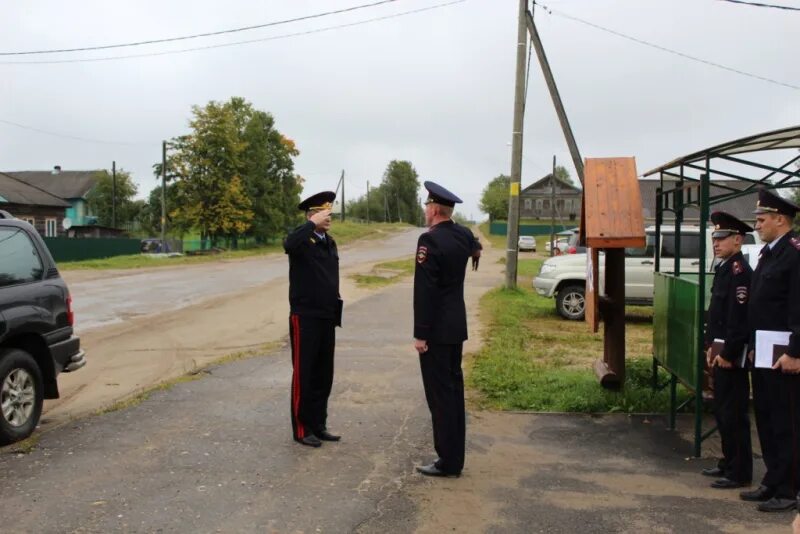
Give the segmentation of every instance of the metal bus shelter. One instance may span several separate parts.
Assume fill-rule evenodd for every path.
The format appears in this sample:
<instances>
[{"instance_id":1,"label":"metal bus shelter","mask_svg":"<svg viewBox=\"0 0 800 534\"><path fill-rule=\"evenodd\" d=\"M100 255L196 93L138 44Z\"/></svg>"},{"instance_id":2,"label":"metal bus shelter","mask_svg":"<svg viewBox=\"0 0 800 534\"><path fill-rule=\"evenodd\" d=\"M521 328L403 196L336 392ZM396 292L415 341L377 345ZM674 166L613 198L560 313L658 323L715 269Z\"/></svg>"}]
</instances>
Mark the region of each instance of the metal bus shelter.
<instances>
[{"instance_id":1,"label":"metal bus shelter","mask_svg":"<svg viewBox=\"0 0 800 534\"><path fill-rule=\"evenodd\" d=\"M681 157L647 172L643 176L659 175L660 182L656 195L656 228L653 337L654 356L653 365L653 386L659 388L670 387L669 428L674 431L677 412L690 404L694 404L694 455L700 457L702 441L715 432L716 427L704 432L702 425L705 358L704 343L705 314L710 298L710 288L713 275L706 264L706 244L705 233L711 205L753 194L753 210L756 203L757 188L780 189L800 187L800 152L791 155L785 163L778 165L756 161L755 157L769 155L771 160L783 159L781 154L764 154L770 151L800 149L800 125L741 138ZM687 210L699 210L699 263L697 272L682 273L680 264L681 248L681 227ZM674 261L671 272L667 266L662 273L661 250L661 235L664 224L663 215L668 212L674 214ZM677 386L678 380L691 391L691 397L677 406ZM659 365L671 375L667 384L657 384L657 374ZM735 186L724 180L732 178L747 183L743 188L741 182ZM715 187L715 194L711 193L710 185Z\"/></svg>"}]
</instances>

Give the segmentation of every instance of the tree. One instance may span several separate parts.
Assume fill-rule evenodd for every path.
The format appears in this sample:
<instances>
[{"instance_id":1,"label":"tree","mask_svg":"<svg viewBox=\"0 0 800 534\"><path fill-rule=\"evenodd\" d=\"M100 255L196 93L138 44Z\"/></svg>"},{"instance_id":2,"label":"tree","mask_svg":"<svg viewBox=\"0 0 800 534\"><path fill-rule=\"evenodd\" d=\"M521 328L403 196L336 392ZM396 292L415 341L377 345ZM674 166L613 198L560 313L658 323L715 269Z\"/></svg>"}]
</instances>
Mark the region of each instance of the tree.
<instances>
[{"instance_id":1,"label":"tree","mask_svg":"<svg viewBox=\"0 0 800 534\"><path fill-rule=\"evenodd\" d=\"M509 200L510 178L506 175L499 175L489 182L483 191L479 206L481 210L489 216L489 221L500 220L507 218L509 207Z\"/></svg>"},{"instance_id":2,"label":"tree","mask_svg":"<svg viewBox=\"0 0 800 534\"><path fill-rule=\"evenodd\" d=\"M347 203L347 209L354 217L376 221L398 222L399 221L418 225L422 219L422 210L418 194L420 184L417 173L410 161L392 160L387 166L379 186L370 189L369 198L369 204L367 204L367 195L363 195L355 201Z\"/></svg>"},{"instance_id":3,"label":"tree","mask_svg":"<svg viewBox=\"0 0 800 534\"><path fill-rule=\"evenodd\" d=\"M573 186L578 187L578 186L573 179L570 174L568 170L563 166L557 165L555 168L555 175L557 179L568 184Z\"/></svg>"},{"instance_id":4,"label":"tree","mask_svg":"<svg viewBox=\"0 0 800 534\"><path fill-rule=\"evenodd\" d=\"M106 170L97 172L95 176L96 180L95 186L87 193L87 202L90 213L97 216L99 225L112 227L114 223L119 227L134 221L137 217L142 204L133 201L137 191L137 187L128 172L121 169L116 172L116 191L114 195L113 174ZM112 215L113 211L113 196L116 196L116 222Z\"/></svg>"}]
</instances>

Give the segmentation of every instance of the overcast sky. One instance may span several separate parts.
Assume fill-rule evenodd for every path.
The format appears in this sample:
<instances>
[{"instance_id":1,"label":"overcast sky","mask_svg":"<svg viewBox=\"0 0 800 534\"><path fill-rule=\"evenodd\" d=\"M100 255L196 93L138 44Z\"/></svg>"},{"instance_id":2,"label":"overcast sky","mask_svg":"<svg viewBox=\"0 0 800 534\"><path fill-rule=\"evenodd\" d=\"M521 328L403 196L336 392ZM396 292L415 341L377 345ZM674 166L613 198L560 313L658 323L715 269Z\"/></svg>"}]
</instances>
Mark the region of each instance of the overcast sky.
<instances>
[{"instance_id":1,"label":"overcast sky","mask_svg":"<svg viewBox=\"0 0 800 534\"><path fill-rule=\"evenodd\" d=\"M150 167L161 158L161 141L187 132L191 106L240 95L274 116L278 129L298 144L297 172L307 179L305 194L335 187L342 168L346 171L348 197L363 195L368 181L377 185L390 159L410 159L423 180L435 180L463 198L462 214L479 219L478 203L483 186L499 173L509 174L514 88L517 0L471 0L423 12L318 33L200 51L110 61L52 64L8 64L17 61L80 59L161 52L283 35L356 22L442 4L448 0L402 0L345 14L216 37L120 49L52 55L0 57L0 119L35 129L93 141L85 142L0 123L0 170L43 170L59 164L66 170L110 168L112 160L133 174L143 198L156 183ZM800 88L800 12L744 6L718 0L541 0L555 11L550 15L537 6L535 17L583 157L635 156L640 173L689 152L754 133L800 124L800 90L730 72L655 50L568 18L564 14L703 59ZM226 0L117 0L4 2L0 31L0 52L82 47L165 38L260 24L369 3L375 0ZM553 154L575 175L535 54L531 64L524 143L523 187L549 172ZM770 0L775 4L800 7L797 0Z\"/></svg>"}]
</instances>

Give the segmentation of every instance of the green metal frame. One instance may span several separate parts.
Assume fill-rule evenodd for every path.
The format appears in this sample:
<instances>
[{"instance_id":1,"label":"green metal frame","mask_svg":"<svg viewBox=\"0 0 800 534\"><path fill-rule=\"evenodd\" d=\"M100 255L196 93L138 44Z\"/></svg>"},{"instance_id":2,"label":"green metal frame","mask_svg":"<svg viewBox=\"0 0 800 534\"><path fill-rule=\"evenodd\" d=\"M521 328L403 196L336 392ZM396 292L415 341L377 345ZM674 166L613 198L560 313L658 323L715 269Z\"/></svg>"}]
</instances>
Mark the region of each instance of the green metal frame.
<instances>
[{"instance_id":1,"label":"green metal frame","mask_svg":"<svg viewBox=\"0 0 800 534\"><path fill-rule=\"evenodd\" d=\"M800 187L800 173L792 168L800 159L800 153L778 167L738 157L739 154L760 152L768 150L800 148L800 126L745 138L695 153L648 172L644 176L659 173L660 185L656 194L656 240L660 244L664 212L674 213L675 237L675 256L672 275L661 273L660 246L655 247L656 291L654 309L654 352L652 384L654 388L670 387L670 403L669 428L674 431L677 412L692 401L694 405L694 456L700 457L702 442L714 432L715 428L703 431L703 408L704 340L705 316L711 279L706 264L706 241L701 230L699 267L698 274L680 274L681 229L685 209L692 207L699 208L699 225L701 229L706 227L712 205L743 196L753 194L758 187L773 189ZM715 187L725 189L726 193L710 195L711 180L714 176L737 179L751 184L741 191L722 182L713 182ZM694 394L688 400L678 407L676 389L679 380ZM768 171L761 179L754 179L732 172L730 168L744 167L751 172ZM671 373L668 384L657 384L657 374L659 365ZM687 298L694 306L693 313L673 313L681 308L686 312ZM678 180L673 186L665 190L664 177ZM725 169L713 167L718 163L724 164ZM687 314L691 319L692 325L686 325Z\"/></svg>"}]
</instances>

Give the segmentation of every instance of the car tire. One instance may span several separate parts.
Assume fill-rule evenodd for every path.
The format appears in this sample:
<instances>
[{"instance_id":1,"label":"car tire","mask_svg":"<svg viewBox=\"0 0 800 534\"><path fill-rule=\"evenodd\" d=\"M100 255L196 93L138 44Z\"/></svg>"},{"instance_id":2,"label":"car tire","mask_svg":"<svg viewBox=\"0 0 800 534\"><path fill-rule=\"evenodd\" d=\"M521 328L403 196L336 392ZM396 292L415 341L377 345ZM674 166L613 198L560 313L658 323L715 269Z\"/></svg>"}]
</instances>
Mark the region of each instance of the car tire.
<instances>
[{"instance_id":1,"label":"car tire","mask_svg":"<svg viewBox=\"0 0 800 534\"><path fill-rule=\"evenodd\" d=\"M43 403L43 383L40 369L31 355L24 351L17 349L0 349L0 445L6 445L26 438L32 434L38 424L41 415Z\"/></svg>"},{"instance_id":2,"label":"car tire","mask_svg":"<svg viewBox=\"0 0 800 534\"><path fill-rule=\"evenodd\" d=\"M585 288L578 285L568 285L561 288L558 292L556 298L556 309L559 315L568 320L583 320L585 313Z\"/></svg>"}]
</instances>

